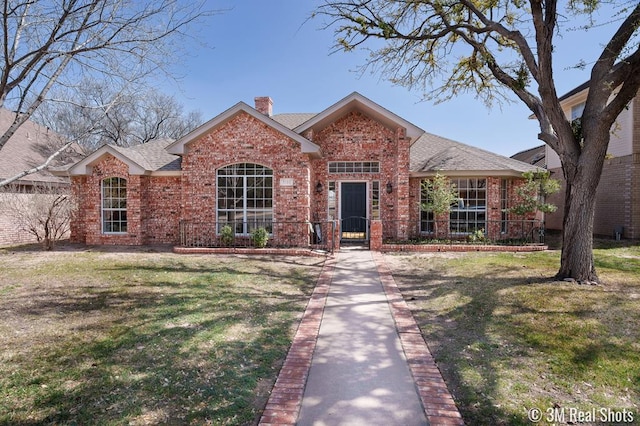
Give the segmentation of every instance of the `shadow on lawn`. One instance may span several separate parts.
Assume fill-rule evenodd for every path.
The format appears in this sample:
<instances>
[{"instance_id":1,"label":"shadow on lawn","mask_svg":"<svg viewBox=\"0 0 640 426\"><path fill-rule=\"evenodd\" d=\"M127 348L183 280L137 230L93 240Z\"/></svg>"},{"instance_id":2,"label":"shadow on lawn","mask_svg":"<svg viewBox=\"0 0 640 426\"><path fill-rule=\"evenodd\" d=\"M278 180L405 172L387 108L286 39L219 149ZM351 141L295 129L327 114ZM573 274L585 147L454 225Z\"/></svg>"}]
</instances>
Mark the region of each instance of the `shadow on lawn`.
<instances>
[{"instance_id":1,"label":"shadow on lawn","mask_svg":"<svg viewBox=\"0 0 640 426\"><path fill-rule=\"evenodd\" d=\"M548 405L537 407L543 410L551 407L554 402L563 405L573 402L571 386L589 381L594 368L629 360L633 368L628 370L631 395L640 395L640 360L633 343L639 336L628 336L628 332L636 328L631 324L621 330L617 319L604 320L601 314L614 306L619 306L624 296L603 292L596 288L554 283L551 277L527 278L509 278L521 267L494 265L488 273L482 272L459 275L422 266L396 270L393 275L410 307L453 395L467 425L532 425L526 414L529 408L520 403L518 408L504 406L506 392L520 393L519 398ZM597 296L603 305L584 310L580 303L565 302L574 298ZM548 304L537 304L528 295L549 290L543 288L550 284L555 286ZM547 362L546 376L535 376L541 359ZM638 319L637 309L629 307L619 315ZM577 333L573 333L572 321L587 324ZM510 375L515 372L532 375L521 382L522 376ZM611 376L623 373L611 368ZM513 288L524 289L521 294ZM526 371L529 364L533 369Z\"/></svg>"},{"instance_id":2,"label":"shadow on lawn","mask_svg":"<svg viewBox=\"0 0 640 426\"><path fill-rule=\"evenodd\" d=\"M251 274L230 265L196 266L177 263L169 266L116 264L96 270L96 274L112 276L114 285L78 286L72 291L60 289L58 294L38 295L27 304L16 300L15 306L29 306L19 315L61 321L60 327L74 327L45 346L28 348L14 377L8 379L6 392L18 400L20 392L31 401L31 409L20 413L0 402L0 424L22 425L41 424L206 424L249 424L255 422L262 409L290 343L291 329L309 297L315 282L312 275L296 270L274 272L268 264L257 268L258 274L274 280L285 280L294 292L251 285ZM76 318L86 316L85 322L65 326L64 318ZM180 280L183 271L190 279ZM173 279L166 279L164 274L173 274Z\"/></svg>"}]
</instances>

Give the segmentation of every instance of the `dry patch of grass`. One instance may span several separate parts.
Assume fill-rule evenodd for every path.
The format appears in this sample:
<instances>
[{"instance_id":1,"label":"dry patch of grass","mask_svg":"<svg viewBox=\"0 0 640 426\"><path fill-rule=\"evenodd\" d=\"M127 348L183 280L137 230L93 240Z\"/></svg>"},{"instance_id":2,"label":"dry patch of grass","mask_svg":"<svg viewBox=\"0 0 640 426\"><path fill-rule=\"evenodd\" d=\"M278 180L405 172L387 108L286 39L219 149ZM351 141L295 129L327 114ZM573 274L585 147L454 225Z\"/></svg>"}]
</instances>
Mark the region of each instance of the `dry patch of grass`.
<instances>
[{"instance_id":1,"label":"dry patch of grass","mask_svg":"<svg viewBox=\"0 0 640 426\"><path fill-rule=\"evenodd\" d=\"M0 424L224 424L249 424L256 421L287 351L297 322L309 298L323 262L317 258L190 256L168 253L63 251L50 253L3 250L0 256Z\"/></svg>"},{"instance_id":2,"label":"dry patch of grass","mask_svg":"<svg viewBox=\"0 0 640 426\"><path fill-rule=\"evenodd\" d=\"M584 286L552 280L559 264L559 253L501 254L482 253L450 254L390 255L386 257L394 272L394 276L418 323L468 425L531 425L527 412L533 408L541 409L541 424L562 423L560 415L565 414L565 424L571 422L570 412L596 412L596 420L585 424L600 424L601 409L632 412L633 424L640 424L640 247L613 246L595 251L597 267L603 282L602 286Z\"/></svg>"}]
</instances>

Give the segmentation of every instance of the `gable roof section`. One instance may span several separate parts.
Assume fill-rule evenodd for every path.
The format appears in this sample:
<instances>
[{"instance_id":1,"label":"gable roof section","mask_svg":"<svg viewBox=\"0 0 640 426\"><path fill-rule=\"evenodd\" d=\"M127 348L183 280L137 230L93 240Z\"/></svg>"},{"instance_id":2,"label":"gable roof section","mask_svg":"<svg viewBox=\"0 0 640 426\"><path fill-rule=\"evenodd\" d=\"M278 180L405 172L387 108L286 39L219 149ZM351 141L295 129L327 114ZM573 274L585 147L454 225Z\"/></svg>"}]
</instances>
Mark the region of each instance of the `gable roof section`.
<instances>
[{"instance_id":1,"label":"gable roof section","mask_svg":"<svg viewBox=\"0 0 640 426\"><path fill-rule=\"evenodd\" d=\"M167 150L170 154L181 155L185 154L185 145L186 145L209 132L213 129L229 121L242 111L263 123L299 143L303 153L307 153L315 157L320 157L320 147L292 130L285 125L257 111L243 102L239 102L234 106L225 111L176 141L168 146Z\"/></svg>"},{"instance_id":2,"label":"gable roof section","mask_svg":"<svg viewBox=\"0 0 640 426\"><path fill-rule=\"evenodd\" d=\"M476 175L480 174L510 176L519 176L524 172L538 170L538 168L520 161L493 153L458 142L425 132L411 147L410 158L410 172L412 176L428 176L440 172L447 175Z\"/></svg>"},{"instance_id":3,"label":"gable roof section","mask_svg":"<svg viewBox=\"0 0 640 426\"><path fill-rule=\"evenodd\" d=\"M104 145L83 159L76 163L65 169L60 168L53 172L58 175L90 175L93 165L101 161L107 156L111 155L126 164L129 168L129 173L133 175L163 174L169 174L180 171L180 157L168 153L165 148L174 141L167 139L162 139L127 148L113 145Z\"/></svg>"},{"instance_id":4,"label":"gable roof section","mask_svg":"<svg viewBox=\"0 0 640 426\"><path fill-rule=\"evenodd\" d=\"M357 92L354 92L318 114L317 114L295 128L293 130L298 133L302 133L310 129L320 130L326 127L341 117L355 110L358 110L386 126L392 129L402 127L406 129L406 133L413 143L425 132L423 130L365 97Z\"/></svg>"}]
</instances>

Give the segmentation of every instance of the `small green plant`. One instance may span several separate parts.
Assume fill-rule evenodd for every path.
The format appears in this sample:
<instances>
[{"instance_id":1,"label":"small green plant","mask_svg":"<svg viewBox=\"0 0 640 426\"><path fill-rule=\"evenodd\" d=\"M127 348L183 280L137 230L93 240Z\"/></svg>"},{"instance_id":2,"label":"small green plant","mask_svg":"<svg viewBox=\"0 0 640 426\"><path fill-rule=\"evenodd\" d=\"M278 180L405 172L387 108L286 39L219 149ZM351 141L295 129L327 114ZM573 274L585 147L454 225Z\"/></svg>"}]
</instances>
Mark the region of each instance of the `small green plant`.
<instances>
[{"instance_id":1,"label":"small green plant","mask_svg":"<svg viewBox=\"0 0 640 426\"><path fill-rule=\"evenodd\" d=\"M486 237L485 236L485 231L483 227L472 232L468 237L469 242L474 243L480 242L484 242Z\"/></svg>"},{"instance_id":2,"label":"small green plant","mask_svg":"<svg viewBox=\"0 0 640 426\"><path fill-rule=\"evenodd\" d=\"M230 225L226 225L221 228L220 233L220 240L223 246L229 246L233 245L233 244L235 237L233 229Z\"/></svg>"},{"instance_id":3,"label":"small green plant","mask_svg":"<svg viewBox=\"0 0 640 426\"><path fill-rule=\"evenodd\" d=\"M262 248L266 247L268 241L269 235L268 231L263 227L259 227L252 230L251 235L251 239L255 248Z\"/></svg>"}]
</instances>

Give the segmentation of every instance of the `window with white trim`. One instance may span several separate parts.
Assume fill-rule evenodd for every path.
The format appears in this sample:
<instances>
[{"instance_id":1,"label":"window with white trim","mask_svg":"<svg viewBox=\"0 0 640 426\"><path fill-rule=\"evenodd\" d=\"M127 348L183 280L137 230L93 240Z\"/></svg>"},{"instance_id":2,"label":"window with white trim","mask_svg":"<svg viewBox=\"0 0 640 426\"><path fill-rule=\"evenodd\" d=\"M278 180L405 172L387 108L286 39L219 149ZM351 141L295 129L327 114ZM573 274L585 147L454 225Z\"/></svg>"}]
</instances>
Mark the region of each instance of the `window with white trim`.
<instances>
[{"instance_id":1,"label":"window with white trim","mask_svg":"<svg viewBox=\"0 0 640 426\"><path fill-rule=\"evenodd\" d=\"M372 181L371 184L372 199L371 214L371 220L380 220L380 181Z\"/></svg>"},{"instance_id":2,"label":"window with white trim","mask_svg":"<svg viewBox=\"0 0 640 426\"><path fill-rule=\"evenodd\" d=\"M585 102L583 102L578 104L571 107L571 121L582 117L584 110L585 106Z\"/></svg>"},{"instance_id":3,"label":"window with white trim","mask_svg":"<svg viewBox=\"0 0 640 426\"><path fill-rule=\"evenodd\" d=\"M328 220L335 220L337 217L337 210L336 187L336 181L328 181Z\"/></svg>"},{"instance_id":4,"label":"window with white trim","mask_svg":"<svg viewBox=\"0 0 640 426\"><path fill-rule=\"evenodd\" d=\"M380 173L380 162L366 162L356 161L354 162L329 162L328 169L330 173Z\"/></svg>"},{"instance_id":5,"label":"window with white trim","mask_svg":"<svg viewBox=\"0 0 640 426\"><path fill-rule=\"evenodd\" d=\"M272 232L273 210L273 170L262 165L249 163L240 163L227 166L217 171L217 216L219 229L228 224L232 226L236 234L247 235L254 229L263 227Z\"/></svg>"},{"instance_id":6,"label":"window with white trim","mask_svg":"<svg viewBox=\"0 0 640 426\"><path fill-rule=\"evenodd\" d=\"M482 229L486 229L486 197L487 193L486 188L486 179L476 178L452 178L451 180L456 186L459 195L458 204L451 209L450 214L450 233L467 234Z\"/></svg>"},{"instance_id":7,"label":"window with white trim","mask_svg":"<svg viewBox=\"0 0 640 426\"><path fill-rule=\"evenodd\" d=\"M420 208L420 231L423 233L434 233L434 224L435 216L433 211L426 211ZM421 185L420 200L420 206L431 201L431 194L425 189L424 185Z\"/></svg>"},{"instance_id":8,"label":"window with white trim","mask_svg":"<svg viewBox=\"0 0 640 426\"><path fill-rule=\"evenodd\" d=\"M501 214L501 233L506 234L508 231L509 207L509 199L508 195L509 193L510 181L507 179L502 179L501 182L500 192Z\"/></svg>"},{"instance_id":9,"label":"window with white trim","mask_svg":"<svg viewBox=\"0 0 640 426\"><path fill-rule=\"evenodd\" d=\"M111 177L102 180L101 187L102 203L102 232L107 234L114 233L127 233L127 183L126 179L117 177Z\"/></svg>"}]
</instances>

